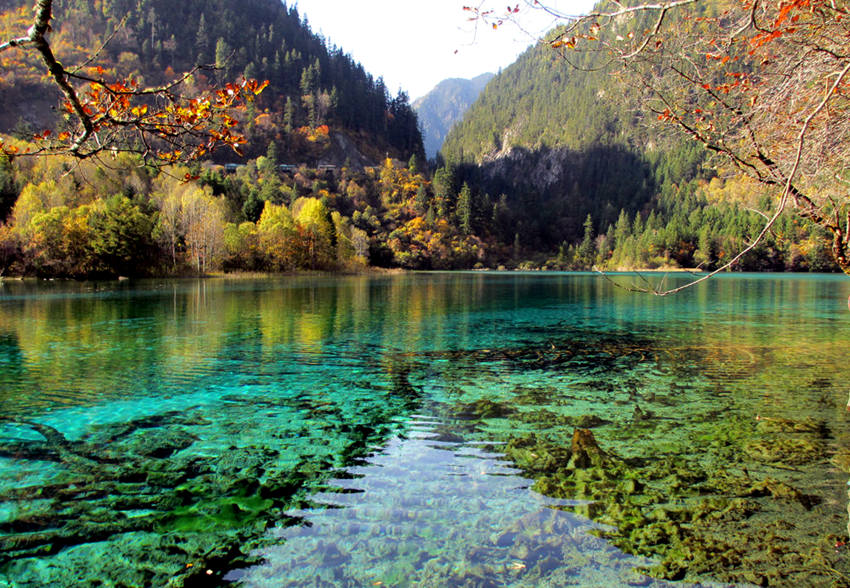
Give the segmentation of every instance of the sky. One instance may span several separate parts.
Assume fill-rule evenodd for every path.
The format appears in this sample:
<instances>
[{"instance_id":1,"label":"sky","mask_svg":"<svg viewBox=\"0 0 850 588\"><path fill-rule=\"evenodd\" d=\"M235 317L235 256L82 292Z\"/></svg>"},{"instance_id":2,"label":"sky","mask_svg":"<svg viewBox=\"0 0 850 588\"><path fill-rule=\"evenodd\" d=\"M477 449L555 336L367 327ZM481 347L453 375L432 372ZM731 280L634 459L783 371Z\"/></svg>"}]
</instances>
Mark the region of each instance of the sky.
<instances>
[{"instance_id":1,"label":"sky","mask_svg":"<svg viewBox=\"0 0 850 588\"><path fill-rule=\"evenodd\" d=\"M306 16L313 32L321 34L328 42L341 48L376 78L382 76L389 91L394 95L401 89L407 92L411 101L425 94L444 79L453 77L470 78L508 66L541 35L555 24L553 17L533 8L527 0L511 0L511 5L520 7L519 19L522 28L508 22L497 30L468 21L470 13L463 10L464 5L505 10L507 3L502 0L298 0L288 0L288 6L296 6L302 19ZM593 4L592 0L549 0L546 4L564 13L577 14L588 11Z\"/></svg>"}]
</instances>

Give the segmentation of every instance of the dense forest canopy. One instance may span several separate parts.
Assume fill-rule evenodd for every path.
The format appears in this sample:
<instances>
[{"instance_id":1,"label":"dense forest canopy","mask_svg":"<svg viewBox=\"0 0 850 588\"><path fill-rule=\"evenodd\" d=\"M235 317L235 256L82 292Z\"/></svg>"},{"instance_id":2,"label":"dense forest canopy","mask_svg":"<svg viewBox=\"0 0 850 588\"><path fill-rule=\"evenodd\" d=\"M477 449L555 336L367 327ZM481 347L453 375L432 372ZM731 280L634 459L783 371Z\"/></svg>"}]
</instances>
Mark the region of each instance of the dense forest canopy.
<instances>
[{"instance_id":1,"label":"dense forest canopy","mask_svg":"<svg viewBox=\"0 0 850 588\"><path fill-rule=\"evenodd\" d=\"M506 86L490 113L468 119L465 127L446 143L450 156L480 160L510 157L513 146L548 149L553 142L573 148L577 143L610 144L611 140L641 156L660 147L658 160L676 156L677 145L654 140L663 134L655 120L676 131L680 140L694 141L703 148L701 172L706 180L744 175L754 180L766 201L756 211L764 217L760 228L748 237L746 245L717 269L732 267L768 240L785 213L820 227L820 235L838 266L850 274L850 201L847 197L848 173L847 137L850 132L850 60L846 50L849 33L847 4L818 0L790 0L779 2L724 0L674 0L660 3L601 1L584 17L561 13L547 2L534 2L533 9L546 11L564 24L541 41L550 58L570 63L571 73L565 84L555 75L545 75L545 65L515 71L512 81L529 94ZM520 5L503 11L487 2L467 8L475 19L496 27L520 19ZM497 127L487 129L488 115L498 119ZM558 90L566 86L570 88L566 104ZM511 111L510 105L525 101L524 107ZM576 133L573 121L588 132ZM562 125L548 125L553 116Z\"/></svg>"},{"instance_id":2,"label":"dense forest canopy","mask_svg":"<svg viewBox=\"0 0 850 588\"><path fill-rule=\"evenodd\" d=\"M108 75L134 75L148 83L161 83L200 63L215 63L218 68L195 72L187 82L191 88L215 87L235 75L269 80L269 87L241 112L240 122L247 141L244 159L229 150L204 163L156 169L130 153L97 164L68 157L1 159L0 166L0 268L4 273L78 277L163 274L228 270L274 271L359 269L370 265L416 269L508 268L549 269L719 268L757 234L773 204L758 184L710 163L703 146L650 126L639 107L643 94L598 64L599 52L580 53L568 63L548 45L535 46L493 80L448 139L434 171L425 164L417 119L404 92L390 98L381 79L374 79L340 49L327 47L292 8L273 0L166 3L159 0L58 2L51 44L63 58L81 63L94 52ZM823 228L785 216L776 221L772 232L735 267L748 270L834 270ZM51 111L39 69L27 54L5 51L2 78L3 123L12 133L6 143L24 150ZM4 29L24 27L32 13L24 2L0 0ZM553 44L565 33L552 31Z\"/></svg>"},{"instance_id":3,"label":"dense forest canopy","mask_svg":"<svg viewBox=\"0 0 850 588\"><path fill-rule=\"evenodd\" d=\"M246 154L256 156L265 152L269 141L275 141L287 160L299 163L322 156L313 145L306 145L302 138L321 125L345 132L375 162L387 153L404 159L423 152L417 120L405 92L391 97L381 78L375 79L340 48L330 47L310 29L297 10L275 0L211 1L194 0L177 3L161 0L56 1L50 41L60 62L86 65L92 54L107 74L122 79L131 76L143 85L166 84L198 66L213 65L218 69L197 71L188 82L189 91L216 87L241 77L270 81L269 87L242 118L249 141ZM34 133L50 121L45 115L56 111L50 99L36 110L26 106L28 96L44 91L43 67L35 55L8 50L0 55L3 112L0 125ZM1 0L2 31L27 31L33 17L29 0ZM49 96L58 94L51 87Z\"/></svg>"},{"instance_id":4,"label":"dense forest canopy","mask_svg":"<svg viewBox=\"0 0 850 588\"><path fill-rule=\"evenodd\" d=\"M469 170L470 184L485 192L506 194L506 206L518 212L515 222L533 236L535 249L568 249L591 235L600 251L609 251L609 257L596 257L597 267L647 267L680 266L713 269L729 261L761 232L765 217L778 209L768 187L742 180L740 171L727 161L712 160L703 143L658 122L643 81L653 76L653 61L641 62L639 75L624 70L611 51L598 48L598 39L633 39L639 44L645 31L652 30L654 13L641 11L620 18L604 29L591 19L586 25L596 36L564 26L555 30L491 82L460 124L449 135L443 147L443 158ZM776 221L780 225L740 262L738 269L798 269L803 258L807 267L836 268L828 258L828 232L814 229L805 237L788 227L809 224L782 217ZM701 27L720 5L701 1L689 18L667 15L672 36ZM624 215L635 221L647 235L625 250L612 236ZM584 41L581 52L574 49L577 39Z\"/></svg>"}]
</instances>

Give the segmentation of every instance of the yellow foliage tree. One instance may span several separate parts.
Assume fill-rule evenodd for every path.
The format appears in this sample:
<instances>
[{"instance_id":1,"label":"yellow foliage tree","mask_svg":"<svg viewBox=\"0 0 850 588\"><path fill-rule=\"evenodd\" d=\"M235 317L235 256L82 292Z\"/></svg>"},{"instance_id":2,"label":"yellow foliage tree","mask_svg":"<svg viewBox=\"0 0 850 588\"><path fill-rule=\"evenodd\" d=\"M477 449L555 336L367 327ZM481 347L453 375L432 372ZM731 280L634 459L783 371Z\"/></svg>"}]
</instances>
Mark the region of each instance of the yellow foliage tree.
<instances>
[{"instance_id":1,"label":"yellow foliage tree","mask_svg":"<svg viewBox=\"0 0 850 588\"><path fill-rule=\"evenodd\" d=\"M257 225L260 249L269 262L269 269L280 271L291 270L298 266L298 232L291 212L286 206L273 204L267 201Z\"/></svg>"}]
</instances>

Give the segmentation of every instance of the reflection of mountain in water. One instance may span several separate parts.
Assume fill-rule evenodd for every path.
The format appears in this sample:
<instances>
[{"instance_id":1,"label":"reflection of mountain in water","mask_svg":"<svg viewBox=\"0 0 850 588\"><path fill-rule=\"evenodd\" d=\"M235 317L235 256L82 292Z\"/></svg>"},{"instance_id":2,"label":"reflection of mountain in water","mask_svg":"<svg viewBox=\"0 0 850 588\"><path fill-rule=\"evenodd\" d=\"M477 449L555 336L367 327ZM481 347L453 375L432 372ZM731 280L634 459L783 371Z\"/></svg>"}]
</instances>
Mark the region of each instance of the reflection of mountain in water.
<instances>
[{"instance_id":1,"label":"reflection of mountain in water","mask_svg":"<svg viewBox=\"0 0 850 588\"><path fill-rule=\"evenodd\" d=\"M486 452L475 445L440 440L433 432L438 423L419 416L408 437L396 437L365 465L347 469L352 478L333 480L335 487L314 497L317 508L287 513L304 519L302 526L275 529L272 533L284 541L258 554L266 559L263 565L232 572L225 578L247 586L280 586L331 585L340 586L405 585L441 586L461 585L623 585L630 582L658 586L667 584L638 575L634 568L651 562L624 554L590 532L602 527L557 507L568 503L545 498L527 489L530 482L505 465L500 456Z\"/></svg>"}]
</instances>

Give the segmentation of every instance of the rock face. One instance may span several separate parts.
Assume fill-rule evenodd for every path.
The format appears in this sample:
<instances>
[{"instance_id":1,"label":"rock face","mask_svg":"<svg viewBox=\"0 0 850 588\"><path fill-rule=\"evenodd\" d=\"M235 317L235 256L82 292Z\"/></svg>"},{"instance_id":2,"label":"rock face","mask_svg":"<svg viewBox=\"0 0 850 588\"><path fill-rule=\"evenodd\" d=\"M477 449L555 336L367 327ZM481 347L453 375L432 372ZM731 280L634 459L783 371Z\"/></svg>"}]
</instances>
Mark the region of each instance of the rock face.
<instances>
[{"instance_id":1,"label":"rock face","mask_svg":"<svg viewBox=\"0 0 850 588\"><path fill-rule=\"evenodd\" d=\"M426 154L429 158L433 158L439 150L446 136L453 125L461 119L466 111L475 101L488 82L495 76L491 73L486 73L470 80L457 78L448 79L441 82L425 96L414 101L413 107L417 112L423 131L423 137Z\"/></svg>"},{"instance_id":2,"label":"rock face","mask_svg":"<svg viewBox=\"0 0 850 588\"><path fill-rule=\"evenodd\" d=\"M534 147L509 146L509 131L505 131L500 147L483 154L478 161L477 187L483 192L492 195L504 194L512 210L547 210L546 223L533 215L519 218L529 228L526 233L540 239L543 248L554 248L563 241L574 243L582 240L584 219L590 214L598 230L604 231L607 226L616 223L620 210L640 209L650 201L653 193L651 171L647 161L625 148L614 145L598 145L579 150L541 145Z\"/></svg>"},{"instance_id":3,"label":"rock face","mask_svg":"<svg viewBox=\"0 0 850 588\"><path fill-rule=\"evenodd\" d=\"M360 151L351 139L342 132L333 133L333 141L331 146L325 154L323 154L319 162L320 165L333 165L338 167L349 166L356 171L362 171L363 168L377 165L376 162L369 159Z\"/></svg>"},{"instance_id":4,"label":"rock face","mask_svg":"<svg viewBox=\"0 0 850 588\"><path fill-rule=\"evenodd\" d=\"M507 147L507 141L506 146L499 150L484 155L482 162L490 177L514 177L519 169L527 169L526 178L531 181L531 186L537 190L544 191L557 184L576 165L575 154L568 149L564 148L535 151L519 147Z\"/></svg>"}]
</instances>

